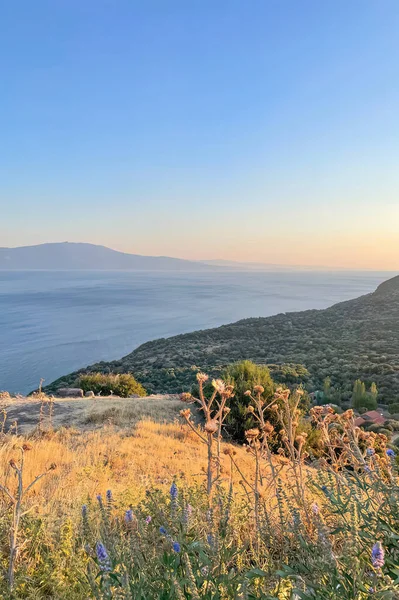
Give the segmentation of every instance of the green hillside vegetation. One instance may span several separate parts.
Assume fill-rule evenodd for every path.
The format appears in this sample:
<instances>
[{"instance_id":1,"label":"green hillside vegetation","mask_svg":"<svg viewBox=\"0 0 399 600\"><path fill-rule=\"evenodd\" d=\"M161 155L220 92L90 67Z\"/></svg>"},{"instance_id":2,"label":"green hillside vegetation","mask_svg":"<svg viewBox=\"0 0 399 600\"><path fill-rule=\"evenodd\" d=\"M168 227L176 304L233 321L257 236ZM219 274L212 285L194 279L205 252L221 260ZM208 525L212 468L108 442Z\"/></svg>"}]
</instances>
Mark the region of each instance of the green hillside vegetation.
<instances>
[{"instance_id":1,"label":"green hillside vegetation","mask_svg":"<svg viewBox=\"0 0 399 600\"><path fill-rule=\"evenodd\" d=\"M217 328L152 341L142 345L124 358L110 362L102 362L61 378L48 387L48 391L54 391L61 386L75 382L81 372L131 372L149 393L176 393L189 390L195 382L195 373L201 369L213 376L220 374L229 364L248 359L260 365L268 365L275 381L289 384L303 381L308 391L322 390L329 377L329 393L336 399L348 401L352 399L354 381L363 380L369 389L374 382L378 389L378 398L380 403L392 403L399 400L399 277L395 277L379 286L375 292L350 301L342 302L324 310L310 310L301 312L280 314L265 318L251 318Z\"/></svg>"}]
</instances>

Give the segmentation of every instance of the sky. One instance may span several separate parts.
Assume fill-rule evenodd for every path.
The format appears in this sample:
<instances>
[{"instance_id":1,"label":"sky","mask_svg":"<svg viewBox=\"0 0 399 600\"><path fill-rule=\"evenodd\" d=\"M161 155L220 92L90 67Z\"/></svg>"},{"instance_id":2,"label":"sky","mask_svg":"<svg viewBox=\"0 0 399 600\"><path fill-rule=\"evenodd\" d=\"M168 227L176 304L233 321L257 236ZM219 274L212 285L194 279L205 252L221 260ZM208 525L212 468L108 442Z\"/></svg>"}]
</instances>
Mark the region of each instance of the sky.
<instances>
[{"instance_id":1,"label":"sky","mask_svg":"<svg viewBox=\"0 0 399 600\"><path fill-rule=\"evenodd\" d=\"M61 241L92 242L131 253L174 256L191 259L218 259L359 269L399 270L399 4L398 0L107 0L25 0L0 2L0 246L15 246Z\"/></svg>"}]
</instances>

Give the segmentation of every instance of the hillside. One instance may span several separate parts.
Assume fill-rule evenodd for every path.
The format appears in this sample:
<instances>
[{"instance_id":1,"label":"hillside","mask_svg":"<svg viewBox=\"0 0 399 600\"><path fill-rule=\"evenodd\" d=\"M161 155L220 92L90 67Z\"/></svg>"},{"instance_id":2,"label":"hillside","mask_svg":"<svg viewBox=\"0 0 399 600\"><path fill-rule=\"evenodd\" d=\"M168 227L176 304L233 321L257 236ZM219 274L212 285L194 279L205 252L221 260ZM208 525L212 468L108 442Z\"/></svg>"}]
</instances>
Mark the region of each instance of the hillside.
<instances>
[{"instance_id":1,"label":"hillside","mask_svg":"<svg viewBox=\"0 0 399 600\"><path fill-rule=\"evenodd\" d=\"M148 342L120 360L92 365L82 371L132 371L150 392L165 393L179 392L190 387L195 380L193 365L211 373L229 363L243 359L250 359L258 363L280 365L287 363L300 363L308 369L310 374L307 385L311 391L320 388L325 377L331 376L333 386L340 389L344 397L349 398L354 380L359 377L368 382L375 381L380 389L380 401L391 402L399 397L399 276L379 285L375 292L355 299L337 304L327 309L281 314L272 317L247 319L221 327ZM277 370L279 376L301 380L306 373L293 366ZM76 379L77 372L55 381L48 389L52 390Z\"/></svg>"},{"instance_id":2,"label":"hillside","mask_svg":"<svg viewBox=\"0 0 399 600\"><path fill-rule=\"evenodd\" d=\"M106 247L85 243L66 243L51 243L32 246L9 248L0 248L0 270L29 270L40 269L63 270L183 270L211 270L211 266L200 263L175 258L144 256L119 252Z\"/></svg>"}]
</instances>

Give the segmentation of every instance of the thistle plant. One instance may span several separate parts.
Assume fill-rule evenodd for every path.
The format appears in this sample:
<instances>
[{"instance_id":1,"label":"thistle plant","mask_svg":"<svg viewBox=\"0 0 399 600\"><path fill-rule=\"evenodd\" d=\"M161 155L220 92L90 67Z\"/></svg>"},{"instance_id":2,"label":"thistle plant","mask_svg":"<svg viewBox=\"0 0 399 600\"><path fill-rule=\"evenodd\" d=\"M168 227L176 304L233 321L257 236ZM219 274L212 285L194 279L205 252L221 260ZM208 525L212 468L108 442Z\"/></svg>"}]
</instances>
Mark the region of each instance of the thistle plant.
<instances>
[{"instance_id":1,"label":"thistle plant","mask_svg":"<svg viewBox=\"0 0 399 600\"><path fill-rule=\"evenodd\" d=\"M0 484L0 491L8 498L12 512L9 534L9 554L7 574L7 578L9 590L12 591L14 587L15 573L15 568L18 552L25 543L19 540L19 534L21 519L31 511L35 507L34 505L27 509L25 507L25 501L31 490L36 484L41 479L56 468L55 463L51 464L47 470L37 476L25 487L23 482L24 464L25 453L31 449L30 445L26 443L18 448L20 453L20 458L17 462L14 458L9 461L9 465L14 472L17 480L17 484L15 492L11 487Z\"/></svg>"},{"instance_id":2,"label":"thistle plant","mask_svg":"<svg viewBox=\"0 0 399 600\"><path fill-rule=\"evenodd\" d=\"M213 486L220 479L222 429L223 423L230 409L226 405L227 401L233 396L233 385L226 385L222 380L218 379L211 382L214 390L210 398L206 398L204 392L204 385L209 379L208 375L200 372L196 376L199 387L199 399L188 393L181 394L182 401L189 403L198 403L204 416L205 422L203 429L195 427L191 419L192 415L190 409L185 409L180 412L181 416L189 426L207 447L208 451L207 456L207 492L209 499L211 498Z\"/></svg>"},{"instance_id":3,"label":"thistle plant","mask_svg":"<svg viewBox=\"0 0 399 600\"><path fill-rule=\"evenodd\" d=\"M39 434L53 431L53 425L54 403L54 397L48 397L41 391L35 395L41 400L39 416L38 429Z\"/></svg>"}]
</instances>

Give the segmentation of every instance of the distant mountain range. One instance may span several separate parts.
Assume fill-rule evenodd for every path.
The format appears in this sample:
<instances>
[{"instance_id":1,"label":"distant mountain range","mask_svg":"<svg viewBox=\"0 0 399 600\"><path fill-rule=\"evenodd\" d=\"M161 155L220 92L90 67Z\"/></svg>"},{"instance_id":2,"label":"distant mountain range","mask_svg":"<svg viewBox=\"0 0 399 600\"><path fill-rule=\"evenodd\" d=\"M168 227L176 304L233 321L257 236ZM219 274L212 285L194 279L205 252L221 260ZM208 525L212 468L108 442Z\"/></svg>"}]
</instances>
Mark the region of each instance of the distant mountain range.
<instances>
[{"instance_id":1,"label":"distant mountain range","mask_svg":"<svg viewBox=\"0 0 399 600\"><path fill-rule=\"evenodd\" d=\"M282 272L329 270L338 270L320 266L282 265L257 262L242 262L226 260L199 260L193 261L163 256L148 256L121 252L99 245L84 243L62 242L64 243L47 243L38 245L8 248L6 247L0 248L0 270L132 270L155 271L208 271L212 270Z\"/></svg>"},{"instance_id":2,"label":"distant mountain range","mask_svg":"<svg viewBox=\"0 0 399 600\"><path fill-rule=\"evenodd\" d=\"M137 255L120 252L103 246L86 243L49 243L32 246L9 248L0 248L0 270L130 270L199 271L210 270L219 268L199 262L161 256L157 257Z\"/></svg>"}]
</instances>

